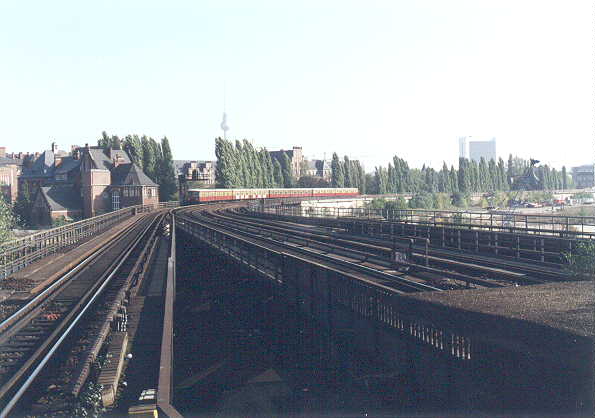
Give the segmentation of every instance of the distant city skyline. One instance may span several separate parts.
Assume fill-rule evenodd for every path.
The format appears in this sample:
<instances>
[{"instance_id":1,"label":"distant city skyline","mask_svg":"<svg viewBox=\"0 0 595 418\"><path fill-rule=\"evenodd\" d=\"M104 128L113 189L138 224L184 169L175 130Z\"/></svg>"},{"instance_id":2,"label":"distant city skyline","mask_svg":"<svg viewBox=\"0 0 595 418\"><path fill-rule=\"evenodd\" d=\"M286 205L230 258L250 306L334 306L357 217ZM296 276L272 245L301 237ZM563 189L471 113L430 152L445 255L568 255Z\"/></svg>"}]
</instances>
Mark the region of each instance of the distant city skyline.
<instances>
[{"instance_id":1,"label":"distant city skyline","mask_svg":"<svg viewBox=\"0 0 595 418\"><path fill-rule=\"evenodd\" d=\"M248 138L270 150L302 146L305 154L321 156L335 152L361 161L369 172L378 164L386 166L395 153L415 167L458 164L457 138L468 134L498 139L498 157L507 158L509 153L558 167L592 163L594 154L592 116L595 112L592 71L595 4L585 0L564 3L551 1L481 2L468 0L408 2L396 1L340 2L336 1L285 3L270 1L240 2L146 1L131 0L126 2L35 2L35 14L28 3L3 1L0 7L0 53L5 64L0 69L0 108L7 151L39 151L54 140L63 145L94 143L103 131L121 136L135 134L170 138L174 158L214 159L214 137L221 136L222 112L226 112L227 139Z\"/></svg>"}]
</instances>

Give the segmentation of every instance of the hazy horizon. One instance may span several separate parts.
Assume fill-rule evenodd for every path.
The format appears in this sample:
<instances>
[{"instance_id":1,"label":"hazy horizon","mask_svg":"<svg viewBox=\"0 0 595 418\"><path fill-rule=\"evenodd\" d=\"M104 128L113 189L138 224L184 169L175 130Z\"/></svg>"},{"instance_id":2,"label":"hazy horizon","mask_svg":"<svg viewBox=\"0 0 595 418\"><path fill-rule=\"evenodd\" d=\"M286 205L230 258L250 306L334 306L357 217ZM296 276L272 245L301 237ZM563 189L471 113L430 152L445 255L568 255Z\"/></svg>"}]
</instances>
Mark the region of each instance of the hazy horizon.
<instances>
[{"instance_id":1,"label":"hazy horizon","mask_svg":"<svg viewBox=\"0 0 595 418\"><path fill-rule=\"evenodd\" d=\"M509 153L556 167L593 163L594 154L592 116L594 112L592 65L594 56L592 19L595 4L579 0L568 3L527 1L522 2L432 1L309 2L281 4L277 2L166 2L137 1L82 4L74 1L0 4L0 51L5 63L0 69L1 108L8 152L47 150L54 139L65 151L73 145L95 144L104 129L111 135L144 134L157 138L168 136L175 159L214 159L214 138L223 134L220 129L225 84L228 138L247 138L270 150L302 146L305 156L329 157L332 152L361 160L369 172L378 164L386 165L395 153L417 168L425 164L439 169L444 161L457 166L459 136L472 136L483 141L496 137L498 156L506 160Z\"/></svg>"}]
</instances>

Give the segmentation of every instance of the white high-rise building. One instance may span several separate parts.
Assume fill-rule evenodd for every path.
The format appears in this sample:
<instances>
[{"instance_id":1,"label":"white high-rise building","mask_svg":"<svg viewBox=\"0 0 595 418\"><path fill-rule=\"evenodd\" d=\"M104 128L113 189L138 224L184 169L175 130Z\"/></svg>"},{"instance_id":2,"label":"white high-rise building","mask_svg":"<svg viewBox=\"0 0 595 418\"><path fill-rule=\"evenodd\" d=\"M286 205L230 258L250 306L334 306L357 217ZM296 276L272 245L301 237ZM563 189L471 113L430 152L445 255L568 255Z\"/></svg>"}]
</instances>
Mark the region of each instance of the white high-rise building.
<instances>
[{"instance_id":1,"label":"white high-rise building","mask_svg":"<svg viewBox=\"0 0 595 418\"><path fill-rule=\"evenodd\" d=\"M492 158L495 162L497 158L496 153L496 139L492 138L491 140L487 141L469 141L469 153L470 159L479 162L482 156L488 163Z\"/></svg>"}]
</instances>

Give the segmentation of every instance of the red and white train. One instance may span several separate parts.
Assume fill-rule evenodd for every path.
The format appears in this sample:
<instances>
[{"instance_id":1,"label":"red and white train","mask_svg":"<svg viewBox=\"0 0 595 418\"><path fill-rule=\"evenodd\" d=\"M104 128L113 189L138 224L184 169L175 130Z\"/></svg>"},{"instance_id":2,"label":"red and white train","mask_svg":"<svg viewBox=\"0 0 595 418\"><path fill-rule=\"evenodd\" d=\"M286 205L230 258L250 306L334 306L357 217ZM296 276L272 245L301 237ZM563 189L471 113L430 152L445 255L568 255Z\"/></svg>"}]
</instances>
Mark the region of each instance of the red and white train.
<instances>
[{"instance_id":1,"label":"red and white train","mask_svg":"<svg viewBox=\"0 0 595 418\"><path fill-rule=\"evenodd\" d=\"M204 202L255 199L291 198L306 197L331 197L356 196L360 193L357 188L278 188L274 189L188 189L182 199L185 204L194 204Z\"/></svg>"}]
</instances>

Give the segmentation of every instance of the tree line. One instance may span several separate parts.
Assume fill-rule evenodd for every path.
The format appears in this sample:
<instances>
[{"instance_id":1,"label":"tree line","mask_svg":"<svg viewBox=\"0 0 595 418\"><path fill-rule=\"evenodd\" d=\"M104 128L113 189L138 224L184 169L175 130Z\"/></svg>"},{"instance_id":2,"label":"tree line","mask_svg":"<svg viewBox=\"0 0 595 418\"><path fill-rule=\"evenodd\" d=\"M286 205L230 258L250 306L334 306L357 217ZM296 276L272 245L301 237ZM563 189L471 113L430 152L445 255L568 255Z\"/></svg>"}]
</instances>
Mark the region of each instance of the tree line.
<instances>
[{"instance_id":1,"label":"tree line","mask_svg":"<svg viewBox=\"0 0 595 418\"><path fill-rule=\"evenodd\" d=\"M459 166L456 170L452 164L449 169L445 162L439 171L424 165L421 169L410 168L408 162L395 155L386 168L381 166L375 168L374 174L368 177L368 193L373 194L400 193L419 193L423 192L432 193L465 193L507 191L515 188L514 180L524 175L526 171L530 166L530 161L510 155L507 163L500 157L497 162L491 158L488 162L483 158L478 162L464 158L459 158ZM560 170L544 165L535 168L535 173L543 190L563 189L572 188L572 179L568 176L565 166ZM335 175L333 164L333 186L336 178L340 180L341 174Z\"/></svg>"},{"instance_id":2,"label":"tree line","mask_svg":"<svg viewBox=\"0 0 595 418\"><path fill-rule=\"evenodd\" d=\"M98 146L107 149L112 148L126 151L133 163L140 167L149 178L154 182L159 185L159 197L161 201L166 201L173 200L177 191L177 186L176 175L171 150L168 139L164 136L159 142L151 137L134 135L128 135L121 139L117 136L110 136L104 131L101 138L98 139Z\"/></svg>"},{"instance_id":3,"label":"tree line","mask_svg":"<svg viewBox=\"0 0 595 418\"><path fill-rule=\"evenodd\" d=\"M358 160L350 160L348 156L344 156L343 161L340 160L337 153L333 153L331 164L332 175L331 176L331 185L334 187L358 188L361 194L366 193L366 173Z\"/></svg>"},{"instance_id":4,"label":"tree line","mask_svg":"<svg viewBox=\"0 0 595 418\"><path fill-rule=\"evenodd\" d=\"M297 183L292 171L291 161L288 155L284 152L277 158L273 158L266 148L255 149L247 139L234 141L220 138L215 139L215 152L217 159L216 174L215 172L217 186L223 188L287 188L296 187Z\"/></svg>"}]
</instances>

